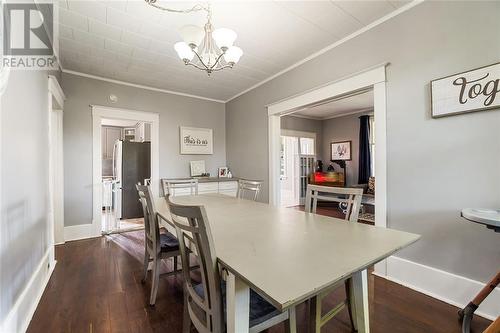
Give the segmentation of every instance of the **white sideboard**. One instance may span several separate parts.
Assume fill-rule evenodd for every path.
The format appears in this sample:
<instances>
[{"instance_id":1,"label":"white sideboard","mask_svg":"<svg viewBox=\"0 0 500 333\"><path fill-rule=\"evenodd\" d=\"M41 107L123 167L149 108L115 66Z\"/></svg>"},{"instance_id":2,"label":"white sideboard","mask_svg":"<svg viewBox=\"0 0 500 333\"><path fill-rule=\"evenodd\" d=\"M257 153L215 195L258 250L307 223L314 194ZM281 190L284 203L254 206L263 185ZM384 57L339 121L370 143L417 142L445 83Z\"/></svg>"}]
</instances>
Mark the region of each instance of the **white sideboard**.
<instances>
[{"instance_id":1,"label":"white sideboard","mask_svg":"<svg viewBox=\"0 0 500 333\"><path fill-rule=\"evenodd\" d=\"M217 193L221 194L235 197L237 193L238 183L237 179L227 180L223 180L219 181L211 179L209 180L203 180L199 181L198 186L198 193L201 194ZM173 189L173 196L181 196L190 194L190 189Z\"/></svg>"}]
</instances>

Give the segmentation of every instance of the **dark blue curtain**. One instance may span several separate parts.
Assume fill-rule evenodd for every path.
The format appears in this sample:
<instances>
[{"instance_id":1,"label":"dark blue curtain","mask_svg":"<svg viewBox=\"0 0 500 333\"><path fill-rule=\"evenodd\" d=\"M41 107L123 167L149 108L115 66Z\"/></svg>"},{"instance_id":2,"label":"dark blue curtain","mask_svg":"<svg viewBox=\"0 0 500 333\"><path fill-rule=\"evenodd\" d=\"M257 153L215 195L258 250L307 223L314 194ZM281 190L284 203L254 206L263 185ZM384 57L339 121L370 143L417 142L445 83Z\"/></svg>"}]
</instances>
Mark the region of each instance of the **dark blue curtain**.
<instances>
[{"instance_id":1,"label":"dark blue curtain","mask_svg":"<svg viewBox=\"0 0 500 333\"><path fill-rule=\"evenodd\" d=\"M371 170L370 138L370 119L368 115L363 116L359 117L360 121L359 144L359 158L358 181L359 184L367 184L370 176Z\"/></svg>"}]
</instances>

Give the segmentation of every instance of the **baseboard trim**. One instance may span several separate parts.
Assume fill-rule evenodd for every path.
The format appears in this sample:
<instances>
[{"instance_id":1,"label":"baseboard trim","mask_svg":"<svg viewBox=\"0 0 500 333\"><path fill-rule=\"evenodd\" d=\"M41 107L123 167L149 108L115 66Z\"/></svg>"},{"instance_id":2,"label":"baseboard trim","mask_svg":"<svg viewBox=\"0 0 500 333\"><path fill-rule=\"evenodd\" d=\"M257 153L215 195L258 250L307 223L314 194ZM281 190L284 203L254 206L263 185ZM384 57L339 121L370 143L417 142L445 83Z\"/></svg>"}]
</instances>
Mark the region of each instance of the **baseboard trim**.
<instances>
[{"instance_id":1,"label":"baseboard trim","mask_svg":"<svg viewBox=\"0 0 500 333\"><path fill-rule=\"evenodd\" d=\"M399 257L392 256L387 259L387 272L386 276L375 273L374 274L424 294L460 308L465 307L485 284L471 279L428 266L410 261ZM489 320L495 320L500 314L500 288L496 288L481 305L474 313Z\"/></svg>"},{"instance_id":2,"label":"baseboard trim","mask_svg":"<svg viewBox=\"0 0 500 333\"><path fill-rule=\"evenodd\" d=\"M44 255L40 263L16 301L6 318L0 326L0 332L15 333L26 332L26 331L38 305L45 289L57 263L55 260L51 263L51 259L53 256L54 247L51 245Z\"/></svg>"},{"instance_id":3,"label":"baseboard trim","mask_svg":"<svg viewBox=\"0 0 500 333\"><path fill-rule=\"evenodd\" d=\"M64 229L64 237L65 241L71 241L91 238L100 237L101 235L95 233L93 224L81 224L83 225L67 226Z\"/></svg>"}]
</instances>

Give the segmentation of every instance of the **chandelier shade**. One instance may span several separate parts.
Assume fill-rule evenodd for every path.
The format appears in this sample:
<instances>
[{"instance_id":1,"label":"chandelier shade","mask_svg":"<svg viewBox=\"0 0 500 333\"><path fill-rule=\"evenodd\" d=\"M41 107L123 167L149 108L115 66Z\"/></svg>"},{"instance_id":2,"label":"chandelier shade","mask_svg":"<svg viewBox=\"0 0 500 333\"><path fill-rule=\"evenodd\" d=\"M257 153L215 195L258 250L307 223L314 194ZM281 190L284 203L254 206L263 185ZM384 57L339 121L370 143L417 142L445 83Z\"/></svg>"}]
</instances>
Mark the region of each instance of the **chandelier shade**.
<instances>
[{"instance_id":1,"label":"chandelier shade","mask_svg":"<svg viewBox=\"0 0 500 333\"><path fill-rule=\"evenodd\" d=\"M205 33L203 29L197 26L193 25L187 25L180 28L179 32L182 38L187 45L193 45L191 44L198 46L200 45L204 37Z\"/></svg>"},{"instance_id":2,"label":"chandelier shade","mask_svg":"<svg viewBox=\"0 0 500 333\"><path fill-rule=\"evenodd\" d=\"M184 61L191 61L195 55L193 51L189 45L185 42L177 42L174 46L174 48L180 58Z\"/></svg>"},{"instance_id":3,"label":"chandelier shade","mask_svg":"<svg viewBox=\"0 0 500 333\"><path fill-rule=\"evenodd\" d=\"M212 35L212 36L215 41L217 46L222 49L232 47L237 37L237 35L233 30L225 28L220 28L215 30L214 31Z\"/></svg>"},{"instance_id":4,"label":"chandelier shade","mask_svg":"<svg viewBox=\"0 0 500 333\"><path fill-rule=\"evenodd\" d=\"M243 52L240 47L232 46L228 48L224 55L225 61L231 64L237 64L240 58L243 54Z\"/></svg>"}]
</instances>

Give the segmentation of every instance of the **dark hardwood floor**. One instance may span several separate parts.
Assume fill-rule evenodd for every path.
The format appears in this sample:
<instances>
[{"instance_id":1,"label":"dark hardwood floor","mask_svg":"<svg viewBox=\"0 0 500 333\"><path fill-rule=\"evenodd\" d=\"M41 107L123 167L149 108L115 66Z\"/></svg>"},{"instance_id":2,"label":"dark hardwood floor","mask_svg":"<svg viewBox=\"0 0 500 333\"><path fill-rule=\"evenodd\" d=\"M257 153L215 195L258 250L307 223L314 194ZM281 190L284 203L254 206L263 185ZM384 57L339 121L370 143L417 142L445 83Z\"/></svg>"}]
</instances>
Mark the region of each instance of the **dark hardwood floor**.
<instances>
[{"instance_id":1,"label":"dark hardwood floor","mask_svg":"<svg viewBox=\"0 0 500 333\"><path fill-rule=\"evenodd\" d=\"M137 231L111 236L73 242L69 242L56 248L57 265L28 329L29 333L42 332L91 332L165 332L172 333L181 332L183 306L181 276L161 277L156 306L151 308L148 304L150 283L141 284L143 247L143 232ZM371 332L411 333L416 332L439 332L448 333L461 331L457 318L457 308L381 278L369 275L369 291ZM344 311L325 326L322 332L350 332L350 328L347 313ZM476 316L473 321L473 332L482 332L491 322ZM298 310L299 332L305 332L304 317L304 309L301 305ZM325 301L333 304L344 296L342 287ZM281 324L268 331L272 333L285 332ZM169 262L163 265L163 270L172 269Z\"/></svg>"}]
</instances>

